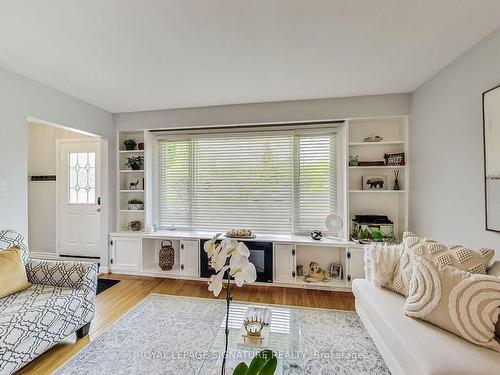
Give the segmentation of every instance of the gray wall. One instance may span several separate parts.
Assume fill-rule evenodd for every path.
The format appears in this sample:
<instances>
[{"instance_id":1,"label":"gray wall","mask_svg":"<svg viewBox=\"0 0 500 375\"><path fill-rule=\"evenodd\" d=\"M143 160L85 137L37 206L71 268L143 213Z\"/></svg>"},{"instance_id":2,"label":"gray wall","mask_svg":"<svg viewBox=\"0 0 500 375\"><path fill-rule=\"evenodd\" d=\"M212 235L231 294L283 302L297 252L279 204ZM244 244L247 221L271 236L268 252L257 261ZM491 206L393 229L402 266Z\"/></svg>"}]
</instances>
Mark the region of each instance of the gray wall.
<instances>
[{"instance_id":1,"label":"gray wall","mask_svg":"<svg viewBox=\"0 0 500 375\"><path fill-rule=\"evenodd\" d=\"M458 243L470 246L495 248L500 260L500 233L485 231L482 120L482 92L500 84L500 30L497 30L416 90L412 96L412 114L410 130L411 147L410 152L412 166L410 200L410 229L423 236L431 237L440 241Z\"/></svg>"},{"instance_id":2,"label":"gray wall","mask_svg":"<svg viewBox=\"0 0 500 375\"><path fill-rule=\"evenodd\" d=\"M352 117L369 117L399 115L408 115L410 111L410 94L405 94L386 95L313 100L247 104L192 108L117 114L113 115L116 130L154 129L184 126L188 127L194 126L241 124L299 121L329 119L340 119Z\"/></svg>"},{"instance_id":3,"label":"gray wall","mask_svg":"<svg viewBox=\"0 0 500 375\"><path fill-rule=\"evenodd\" d=\"M28 138L28 128L27 117L31 117L86 131L100 135L109 140L109 155L110 177L110 198L114 197L114 183L115 147L112 117L110 113L4 69L0 69L0 138L1 142L0 151L0 228L14 228L28 235L28 218L27 205L28 199L27 188L28 164L27 160ZM110 215L110 224L113 224L113 215ZM111 201L111 213L115 204Z\"/></svg>"}]
</instances>

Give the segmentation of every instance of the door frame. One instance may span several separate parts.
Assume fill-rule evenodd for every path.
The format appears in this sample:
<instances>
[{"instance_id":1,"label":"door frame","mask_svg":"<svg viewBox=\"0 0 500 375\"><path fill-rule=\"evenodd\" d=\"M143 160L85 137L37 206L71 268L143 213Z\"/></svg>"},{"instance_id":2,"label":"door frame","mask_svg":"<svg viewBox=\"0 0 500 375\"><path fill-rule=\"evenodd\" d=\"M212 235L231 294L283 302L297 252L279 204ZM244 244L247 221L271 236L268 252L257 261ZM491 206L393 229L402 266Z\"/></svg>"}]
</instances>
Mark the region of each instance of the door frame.
<instances>
[{"instance_id":1,"label":"door frame","mask_svg":"<svg viewBox=\"0 0 500 375\"><path fill-rule=\"evenodd\" d=\"M107 273L108 265L108 236L110 204L109 199L108 162L108 140L99 136L95 136L92 138L61 139L56 140L56 228L56 254L59 259L60 255L60 175L60 150L62 144L75 143L99 143L99 149L100 184L101 210L99 250L99 260L101 265L100 270ZM66 259L71 259L71 257L63 257Z\"/></svg>"}]
</instances>

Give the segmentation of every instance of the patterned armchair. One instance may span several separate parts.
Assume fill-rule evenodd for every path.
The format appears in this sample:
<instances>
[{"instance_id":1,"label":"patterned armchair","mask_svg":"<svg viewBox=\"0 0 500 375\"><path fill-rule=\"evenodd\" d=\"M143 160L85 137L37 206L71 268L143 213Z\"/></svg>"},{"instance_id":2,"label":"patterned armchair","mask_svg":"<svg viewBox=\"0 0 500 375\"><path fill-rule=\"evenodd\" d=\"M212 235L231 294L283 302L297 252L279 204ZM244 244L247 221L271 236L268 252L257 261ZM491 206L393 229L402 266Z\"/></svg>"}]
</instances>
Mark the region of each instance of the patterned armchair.
<instances>
[{"instance_id":1,"label":"patterned armchair","mask_svg":"<svg viewBox=\"0 0 500 375\"><path fill-rule=\"evenodd\" d=\"M76 332L77 339L88 335L91 320L94 316L98 268L97 263L65 261L54 261L33 259L29 258L29 248L22 235L12 230L0 230L0 250L8 248L14 245L19 245L22 250L22 257L26 268L28 280L32 283L31 287L25 290L0 299L0 375L11 374L66 337Z\"/></svg>"}]
</instances>

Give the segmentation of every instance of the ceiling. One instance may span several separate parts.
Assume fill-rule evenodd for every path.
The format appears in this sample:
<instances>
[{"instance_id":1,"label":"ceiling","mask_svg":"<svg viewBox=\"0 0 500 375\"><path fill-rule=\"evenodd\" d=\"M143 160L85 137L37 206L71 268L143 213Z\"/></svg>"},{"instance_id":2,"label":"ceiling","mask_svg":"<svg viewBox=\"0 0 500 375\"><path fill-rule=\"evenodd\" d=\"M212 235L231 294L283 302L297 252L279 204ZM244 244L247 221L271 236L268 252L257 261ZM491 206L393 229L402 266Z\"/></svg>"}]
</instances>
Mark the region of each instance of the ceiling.
<instances>
[{"instance_id":1,"label":"ceiling","mask_svg":"<svg viewBox=\"0 0 500 375\"><path fill-rule=\"evenodd\" d=\"M1 0L0 5L0 66L28 77L114 113L172 108L410 92L500 25L500 1L496 0L292 0L47 0Z\"/></svg>"}]
</instances>

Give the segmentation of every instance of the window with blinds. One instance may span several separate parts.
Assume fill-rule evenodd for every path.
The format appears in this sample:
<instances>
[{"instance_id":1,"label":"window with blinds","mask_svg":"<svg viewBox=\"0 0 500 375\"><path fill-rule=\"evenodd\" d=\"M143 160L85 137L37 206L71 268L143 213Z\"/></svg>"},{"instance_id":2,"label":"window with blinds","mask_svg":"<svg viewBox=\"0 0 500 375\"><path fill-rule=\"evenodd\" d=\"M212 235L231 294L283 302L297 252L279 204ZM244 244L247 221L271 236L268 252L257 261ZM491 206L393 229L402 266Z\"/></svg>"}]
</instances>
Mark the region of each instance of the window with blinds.
<instances>
[{"instance_id":1,"label":"window with blinds","mask_svg":"<svg viewBox=\"0 0 500 375\"><path fill-rule=\"evenodd\" d=\"M225 231L232 228L245 227L261 233L304 233L317 228L323 229L326 216L336 210L337 185L336 176L336 134L298 134L269 132L256 135L197 136L187 140L160 140L159 165L160 186L159 191L160 213L160 225L164 227L185 228L212 231Z\"/></svg>"}]
</instances>

